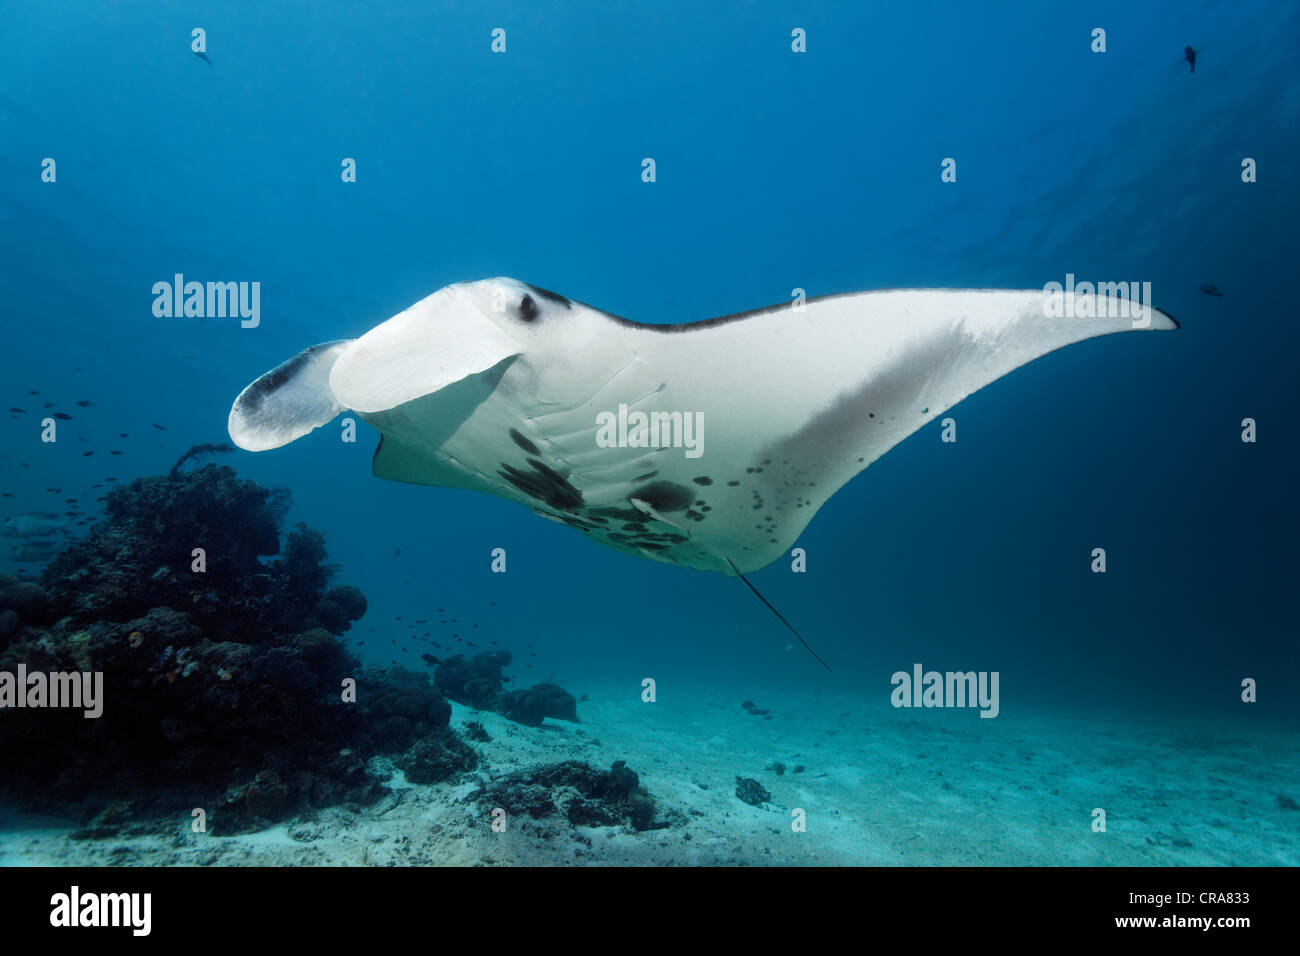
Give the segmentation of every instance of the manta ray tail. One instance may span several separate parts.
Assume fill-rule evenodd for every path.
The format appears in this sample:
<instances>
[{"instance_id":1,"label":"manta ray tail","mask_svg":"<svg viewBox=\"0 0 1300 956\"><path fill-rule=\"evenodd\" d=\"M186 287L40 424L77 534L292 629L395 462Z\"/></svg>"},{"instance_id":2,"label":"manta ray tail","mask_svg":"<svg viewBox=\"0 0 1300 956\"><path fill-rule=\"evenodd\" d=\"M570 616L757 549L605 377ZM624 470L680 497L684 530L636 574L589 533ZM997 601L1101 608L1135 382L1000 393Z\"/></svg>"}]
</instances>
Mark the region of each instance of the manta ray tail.
<instances>
[{"instance_id":1,"label":"manta ray tail","mask_svg":"<svg viewBox=\"0 0 1300 956\"><path fill-rule=\"evenodd\" d=\"M828 672L832 672L830 667L811 647L802 637L799 633L789 622L736 567L734 563L728 558L728 563L734 572L759 599L796 637L805 648Z\"/></svg>"}]
</instances>

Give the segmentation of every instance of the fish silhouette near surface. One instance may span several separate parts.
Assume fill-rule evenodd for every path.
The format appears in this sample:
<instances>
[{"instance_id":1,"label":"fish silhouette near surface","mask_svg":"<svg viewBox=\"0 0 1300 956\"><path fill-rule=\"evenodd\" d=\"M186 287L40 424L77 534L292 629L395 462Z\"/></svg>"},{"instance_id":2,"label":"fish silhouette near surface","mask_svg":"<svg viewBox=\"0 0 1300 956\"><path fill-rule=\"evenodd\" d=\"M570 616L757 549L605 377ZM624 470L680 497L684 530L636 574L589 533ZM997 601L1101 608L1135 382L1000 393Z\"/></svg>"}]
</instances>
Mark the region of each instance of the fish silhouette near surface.
<instances>
[{"instance_id":1,"label":"fish silhouette near surface","mask_svg":"<svg viewBox=\"0 0 1300 956\"><path fill-rule=\"evenodd\" d=\"M1198 52L1189 45L1185 47L1184 59L1190 64L1190 74L1195 72L1196 59Z\"/></svg>"},{"instance_id":2,"label":"fish silhouette near surface","mask_svg":"<svg viewBox=\"0 0 1300 956\"><path fill-rule=\"evenodd\" d=\"M1215 297L1223 297L1223 293L1217 289L1215 285L1209 283L1205 283L1200 286L1200 291L1207 295Z\"/></svg>"}]
</instances>

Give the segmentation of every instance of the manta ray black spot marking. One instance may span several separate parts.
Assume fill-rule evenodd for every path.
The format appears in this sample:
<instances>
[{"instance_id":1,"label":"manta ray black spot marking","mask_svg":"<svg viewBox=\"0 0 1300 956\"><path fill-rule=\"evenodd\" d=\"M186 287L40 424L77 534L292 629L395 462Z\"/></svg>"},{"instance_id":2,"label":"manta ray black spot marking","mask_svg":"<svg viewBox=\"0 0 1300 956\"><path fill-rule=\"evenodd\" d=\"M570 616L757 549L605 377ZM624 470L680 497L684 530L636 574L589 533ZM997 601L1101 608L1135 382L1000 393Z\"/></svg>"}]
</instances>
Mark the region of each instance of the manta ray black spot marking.
<instances>
[{"instance_id":1,"label":"manta ray black spot marking","mask_svg":"<svg viewBox=\"0 0 1300 956\"><path fill-rule=\"evenodd\" d=\"M544 502L555 510L572 511L582 507L584 500L580 490L571 484L565 476L561 475L543 463L534 459L528 459L529 466L534 470L530 473L502 462L498 475L522 492Z\"/></svg>"},{"instance_id":2,"label":"manta ray black spot marking","mask_svg":"<svg viewBox=\"0 0 1300 956\"><path fill-rule=\"evenodd\" d=\"M728 487L738 487L741 482L735 480L727 482Z\"/></svg>"},{"instance_id":3,"label":"manta ray black spot marking","mask_svg":"<svg viewBox=\"0 0 1300 956\"><path fill-rule=\"evenodd\" d=\"M565 297L556 293L531 285L526 285L532 292L539 297L555 304L564 306L567 310L572 308L572 302Z\"/></svg>"},{"instance_id":4,"label":"manta ray black spot marking","mask_svg":"<svg viewBox=\"0 0 1300 956\"><path fill-rule=\"evenodd\" d=\"M711 478L707 476L700 476L693 479L694 483L704 486L712 485L713 482Z\"/></svg>"},{"instance_id":5,"label":"manta ray black spot marking","mask_svg":"<svg viewBox=\"0 0 1300 956\"><path fill-rule=\"evenodd\" d=\"M635 490L629 497L643 500L657 511L662 513L682 511L689 506L694 497L689 488L666 481L658 481Z\"/></svg>"},{"instance_id":6,"label":"manta ray black spot marking","mask_svg":"<svg viewBox=\"0 0 1300 956\"><path fill-rule=\"evenodd\" d=\"M254 385L241 399L241 404L247 413L256 413L261 407L265 399L299 374L319 350L321 346L313 346L303 351L276 369L257 380Z\"/></svg>"},{"instance_id":7,"label":"manta ray black spot marking","mask_svg":"<svg viewBox=\"0 0 1300 956\"><path fill-rule=\"evenodd\" d=\"M665 550L669 547L667 545L644 541L639 543L640 547L651 550Z\"/></svg>"},{"instance_id":8,"label":"manta ray black spot marking","mask_svg":"<svg viewBox=\"0 0 1300 956\"><path fill-rule=\"evenodd\" d=\"M515 429L511 428L509 431L509 435L516 445L526 452L532 455L539 455L540 452L536 445Z\"/></svg>"},{"instance_id":9,"label":"manta ray black spot marking","mask_svg":"<svg viewBox=\"0 0 1300 956\"><path fill-rule=\"evenodd\" d=\"M654 477L658 474L657 470L636 477L632 480L636 482L646 481Z\"/></svg>"},{"instance_id":10,"label":"manta ray black spot marking","mask_svg":"<svg viewBox=\"0 0 1300 956\"><path fill-rule=\"evenodd\" d=\"M622 531L639 533L643 534L648 532L648 529L644 523L626 523L621 529Z\"/></svg>"}]
</instances>

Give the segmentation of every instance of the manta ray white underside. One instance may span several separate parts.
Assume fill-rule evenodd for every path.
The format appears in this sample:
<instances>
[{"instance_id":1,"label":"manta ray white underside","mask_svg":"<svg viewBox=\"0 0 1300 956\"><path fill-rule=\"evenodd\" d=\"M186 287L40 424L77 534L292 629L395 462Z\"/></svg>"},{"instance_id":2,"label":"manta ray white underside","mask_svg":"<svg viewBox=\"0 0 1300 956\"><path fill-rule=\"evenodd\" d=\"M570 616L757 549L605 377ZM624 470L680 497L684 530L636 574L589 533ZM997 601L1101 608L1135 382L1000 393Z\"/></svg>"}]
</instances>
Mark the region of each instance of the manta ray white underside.
<instances>
[{"instance_id":1,"label":"manta ray white underside","mask_svg":"<svg viewBox=\"0 0 1300 956\"><path fill-rule=\"evenodd\" d=\"M315 345L245 387L230 411L229 432L239 447L256 451L280 447L350 409L383 434L372 464L375 476L390 480L478 490L521 503L616 550L682 566L740 575L763 567L787 551L822 505L857 473L968 395L1033 359L1074 342L1119 331L1176 329L1173 318L1146 305L1118 317L1048 318L1043 291L969 290L896 290L836 295L678 326L636 324L515 280L500 278L448 286L354 340ZM664 438L654 448L643 430L610 428L610 419L637 422L636 411L699 429L694 450ZM1107 311L1105 300L1064 302L1067 317Z\"/></svg>"}]
</instances>

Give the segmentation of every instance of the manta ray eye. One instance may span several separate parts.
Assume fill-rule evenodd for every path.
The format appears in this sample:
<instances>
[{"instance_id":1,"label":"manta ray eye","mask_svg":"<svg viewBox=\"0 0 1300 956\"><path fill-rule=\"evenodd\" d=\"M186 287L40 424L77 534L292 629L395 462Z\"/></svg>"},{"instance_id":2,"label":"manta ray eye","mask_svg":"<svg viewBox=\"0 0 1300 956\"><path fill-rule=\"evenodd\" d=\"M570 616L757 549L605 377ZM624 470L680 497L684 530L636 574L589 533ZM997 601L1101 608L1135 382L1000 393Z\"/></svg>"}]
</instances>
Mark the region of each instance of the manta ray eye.
<instances>
[{"instance_id":1,"label":"manta ray eye","mask_svg":"<svg viewBox=\"0 0 1300 956\"><path fill-rule=\"evenodd\" d=\"M538 317L538 307L531 295L525 294L521 300L518 309L520 318L526 322L532 322Z\"/></svg>"}]
</instances>

